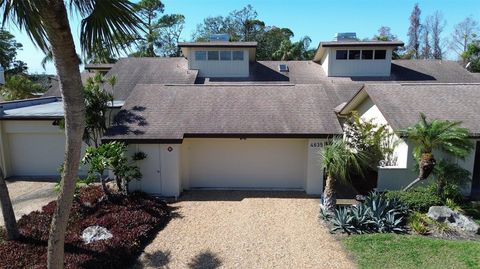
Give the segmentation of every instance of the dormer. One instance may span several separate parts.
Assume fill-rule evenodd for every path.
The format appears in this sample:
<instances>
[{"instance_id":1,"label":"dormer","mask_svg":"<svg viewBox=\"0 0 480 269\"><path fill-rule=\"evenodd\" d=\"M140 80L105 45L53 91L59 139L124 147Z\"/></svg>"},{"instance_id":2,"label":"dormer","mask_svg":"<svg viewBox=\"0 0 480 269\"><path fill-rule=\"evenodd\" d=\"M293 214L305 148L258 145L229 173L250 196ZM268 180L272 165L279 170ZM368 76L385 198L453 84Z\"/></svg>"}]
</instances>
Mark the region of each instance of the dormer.
<instances>
[{"instance_id":1,"label":"dormer","mask_svg":"<svg viewBox=\"0 0 480 269\"><path fill-rule=\"evenodd\" d=\"M188 60L188 68L191 70L198 70L198 76L201 77L222 78L231 77L249 77L249 69L250 63L255 61L257 42L232 42L215 39L208 42L181 42L177 45L181 48L183 54Z\"/></svg>"},{"instance_id":2,"label":"dormer","mask_svg":"<svg viewBox=\"0 0 480 269\"><path fill-rule=\"evenodd\" d=\"M390 76L391 68L391 63L393 50L405 44L400 41L360 41L356 39L355 33L345 33L343 34L337 34L334 41L322 42L321 41L313 60L320 63L327 76L332 77L352 77L373 76L377 77Z\"/></svg>"}]
</instances>

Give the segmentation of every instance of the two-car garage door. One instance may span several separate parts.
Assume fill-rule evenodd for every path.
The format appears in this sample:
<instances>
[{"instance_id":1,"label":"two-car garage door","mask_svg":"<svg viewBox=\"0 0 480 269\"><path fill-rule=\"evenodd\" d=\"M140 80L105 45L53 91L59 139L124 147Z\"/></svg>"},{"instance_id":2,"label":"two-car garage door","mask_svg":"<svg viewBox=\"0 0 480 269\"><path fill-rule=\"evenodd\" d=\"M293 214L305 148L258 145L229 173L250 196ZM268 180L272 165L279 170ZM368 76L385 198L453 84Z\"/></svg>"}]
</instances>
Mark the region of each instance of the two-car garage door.
<instances>
[{"instance_id":1,"label":"two-car garage door","mask_svg":"<svg viewBox=\"0 0 480 269\"><path fill-rule=\"evenodd\" d=\"M307 143L305 139L243 139L188 139L184 140L182 156L184 179L183 186L188 189L201 188L236 189L305 189L305 178L307 159Z\"/></svg>"}]
</instances>

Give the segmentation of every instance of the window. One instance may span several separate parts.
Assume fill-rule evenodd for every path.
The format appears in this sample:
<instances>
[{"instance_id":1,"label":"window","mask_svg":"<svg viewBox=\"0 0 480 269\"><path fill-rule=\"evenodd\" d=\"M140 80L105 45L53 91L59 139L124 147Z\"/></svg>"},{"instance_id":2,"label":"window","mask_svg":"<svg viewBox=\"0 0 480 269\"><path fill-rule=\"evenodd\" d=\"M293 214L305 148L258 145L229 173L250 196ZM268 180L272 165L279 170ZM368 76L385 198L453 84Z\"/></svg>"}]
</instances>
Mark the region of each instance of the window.
<instances>
[{"instance_id":1,"label":"window","mask_svg":"<svg viewBox=\"0 0 480 269\"><path fill-rule=\"evenodd\" d=\"M232 55L231 51L220 51L220 60L224 61L228 61L232 60Z\"/></svg>"},{"instance_id":2,"label":"window","mask_svg":"<svg viewBox=\"0 0 480 269\"><path fill-rule=\"evenodd\" d=\"M214 60L219 60L219 52L217 51L208 51L208 59L209 61Z\"/></svg>"},{"instance_id":3,"label":"window","mask_svg":"<svg viewBox=\"0 0 480 269\"><path fill-rule=\"evenodd\" d=\"M370 60L373 59L373 50L362 50L362 59L366 60Z\"/></svg>"},{"instance_id":4,"label":"window","mask_svg":"<svg viewBox=\"0 0 480 269\"><path fill-rule=\"evenodd\" d=\"M349 59L352 60L359 60L360 58L360 50L349 50Z\"/></svg>"},{"instance_id":5,"label":"window","mask_svg":"<svg viewBox=\"0 0 480 269\"><path fill-rule=\"evenodd\" d=\"M195 60L200 61L206 60L206 52L204 51L195 51Z\"/></svg>"},{"instance_id":6,"label":"window","mask_svg":"<svg viewBox=\"0 0 480 269\"><path fill-rule=\"evenodd\" d=\"M381 59L386 59L386 50L375 50L375 58L376 60Z\"/></svg>"},{"instance_id":7,"label":"window","mask_svg":"<svg viewBox=\"0 0 480 269\"><path fill-rule=\"evenodd\" d=\"M243 51L234 51L232 52L233 56L233 60L237 60L242 61L244 60L244 55Z\"/></svg>"},{"instance_id":8,"label":"window","mask_svg":"<svg viewBox=\"0 0 480 269\"><path fill-rule=\"evenodd\" d=\"M346 50L337 50L336 53L336 59L339 60L345 60L347 59L348 51Z\"/></svg>"}]
</instances>

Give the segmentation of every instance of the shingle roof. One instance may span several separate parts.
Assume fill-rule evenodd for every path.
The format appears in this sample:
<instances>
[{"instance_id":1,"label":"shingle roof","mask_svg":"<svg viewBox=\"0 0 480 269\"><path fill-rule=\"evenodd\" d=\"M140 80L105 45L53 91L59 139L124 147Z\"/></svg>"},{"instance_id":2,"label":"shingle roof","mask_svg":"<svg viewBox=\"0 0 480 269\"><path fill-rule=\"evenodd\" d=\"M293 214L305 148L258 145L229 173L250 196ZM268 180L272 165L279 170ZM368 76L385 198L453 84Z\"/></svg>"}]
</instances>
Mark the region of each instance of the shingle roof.
<instances>
[{"instance_id":1,"label":"shingle roof","mask_svg":"<svg viewBox=\"0 0 480 269\"><path fill-rule=\"evenodd\" d=\"M188 62L184 57L166 58L157 57L153 58L144 57L140 58L132 57L127 58L121 58L110 70L105 77L109 77L114 75L117 77L117 81L114 91L114 96L116 100L126 100L137 84L194 84L198 71L194 70L188 70ZM110 91L111 91L110 85L106 85L105 88Z\"/></svg>"},{"instance_id":2,"label":"shingle roof","mask_svg":"<svg viewBox=\"0 0 480 269\"><path fill-rule=\"evenodd\" d=\"M341 127L333 111L334 106L324 88L318 85L304 85L288 86L284 85L214 86L201 85L183 86L138 85L127 100L117 119L118 125L112 128L107 132L106 139L145 139L158 140L181 139L185 136L220 135L296 136L301 137L323 136L342 133Z\"/></svg>"},{"instance_id":3,"label":"shingle roof","mask_svg":"<svg viewBox=\"0 0 480 269\"><path fill-rule=\"evenodd\" d=\"M480 97L480 84L460 85L446 85L406 84L402 85L398 84L383 85L378 84L374 85L366 85L364 89L392 127L397 130L403 129L416 123L418 120L420 111L425 113L428 118L456 121L463 121L462 125L470 130L471 133L477 136L480 136L480 107L479 103Z\"/></svg>"},{"instance_id":4,"label":"shingle roof","mask_svg":"<svg viewBox=\"0 0 480 269\"><path fill-rule=\"evenodd\" d=\"M61 97L60 87L58 79L58 77L51 79L50 88L42 95L45 97ZM82 71L80 75L81 75L81 79L83 84L85 84L88 78L95 76L95 72Z\"/></svg>"}]
</instances>

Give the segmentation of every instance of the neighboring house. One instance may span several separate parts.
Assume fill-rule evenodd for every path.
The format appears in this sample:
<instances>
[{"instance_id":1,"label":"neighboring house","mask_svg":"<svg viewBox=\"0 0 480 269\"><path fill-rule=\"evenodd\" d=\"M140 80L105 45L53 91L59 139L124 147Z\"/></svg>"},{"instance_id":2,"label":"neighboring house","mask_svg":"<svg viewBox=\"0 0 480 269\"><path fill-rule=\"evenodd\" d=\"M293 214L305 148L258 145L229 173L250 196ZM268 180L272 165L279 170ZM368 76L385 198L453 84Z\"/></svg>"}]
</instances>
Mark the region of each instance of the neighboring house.
<instances>
[{"instance_id":1,"label":"neighboring house","mask_svg":"<svg viewBox=\"0 0 480 269\"><path fill-rule=\"evenodd\" d=\"M257 44L253 42L186 42L178 44L186 57L172 58L122 58L108 70L106 76L117 76L117 83L114 88L106 87L123 106L115 123L104 136L103 141L123 141L129 144L129 152L144 151L148 158L138 162L143 176L142 180L131 184L132 189L140 189L149 193L167 196L178 196L183 190L203 188L208 189L241 189L302 190L310 194L320 194L323 190L323 178L318 152L329 138L342 134L342 119L337 113L345 110L358 95L370 85L392 87L400 83L415 83L420 91L428 83L479 83L480 79L452 61L391 60L392 51L404 43L396 41L366 42L340 39L333 42L321 42L314 61L256 61L255 52ZM23 161L10 156L27 156L32 152L49 152L36 143L31 143L28 148L14 148L10 140L23 136L25 131L14 133L7 131L9 109L4 109L4 115L0 119L2 130L2 157L13 160L6 166L7 176L22 176L23 171L15 168ZM30 122L16 122L23 127L43 135L49 135L36 130ZM398 159L409 159L405 150ZM479 85L470 84L470 88L480 90ZM59 91L47 95L58 97ZM38 105L31 104L28 109L35 109ZM52 125L52 119L44 123ZM32 174L41 175L40 171Z\"/></svg>"},{"instance_id":2,"label":"neighboring house","mask_svg":"<svg viewBox=\"0 0 480 269\"><path fill-rule=\"evenodd\" d=\"M403 84L374 84L366 85L339 111L339 115L348 115L353 111L357 111L362 118L367 120L371 119L380 124L387 124L391 130L397 132L403 130L415 124L419 119L419 115L422 111L430 119L438 119L462 122L462 127L468 128L475 147L471 154L464 159L452 159L472 174L472 186L467 186L464 193L479 197L480 193L480 125L480 107L478 103L480 99L480 83L473 84L427 83L405 83ZM379 167L378 190L398 189L406 186L418 175L413 169L418 161L413 158L413 152L414 145L406 139L395 136L400 143L395 149L396 165ZM437 152L437 157L449 158Z\"/></svg>"}]
</instances>

